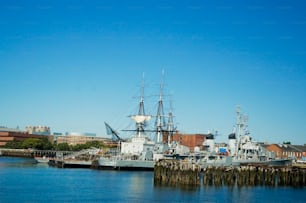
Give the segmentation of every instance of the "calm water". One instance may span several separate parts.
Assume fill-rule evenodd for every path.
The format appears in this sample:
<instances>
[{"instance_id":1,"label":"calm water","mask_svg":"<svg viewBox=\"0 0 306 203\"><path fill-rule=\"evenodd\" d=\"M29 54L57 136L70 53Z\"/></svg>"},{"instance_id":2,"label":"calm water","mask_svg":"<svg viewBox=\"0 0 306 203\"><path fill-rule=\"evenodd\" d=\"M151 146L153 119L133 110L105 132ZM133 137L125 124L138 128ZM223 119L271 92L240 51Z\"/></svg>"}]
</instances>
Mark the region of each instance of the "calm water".
<instances>
[{"instance_id":1,"label":"calm water","mask_svg":"<svg viewBox=\"0 0 306 203\"><path fill-rule=\"evenodd\" d=\"M82 169L60 169L41 164L37 164L31 159L0 157L0 202L76 202L176 202L273 202L306 202L306 192L305 188L278 187L279 188L259 187L251 187L239 189L235 188L231 189L227 187L201 187L197 189L187 189L168 187L154 186L153 181L153 172L104 171L100 170Z\"/></svg>"}]
</instances>

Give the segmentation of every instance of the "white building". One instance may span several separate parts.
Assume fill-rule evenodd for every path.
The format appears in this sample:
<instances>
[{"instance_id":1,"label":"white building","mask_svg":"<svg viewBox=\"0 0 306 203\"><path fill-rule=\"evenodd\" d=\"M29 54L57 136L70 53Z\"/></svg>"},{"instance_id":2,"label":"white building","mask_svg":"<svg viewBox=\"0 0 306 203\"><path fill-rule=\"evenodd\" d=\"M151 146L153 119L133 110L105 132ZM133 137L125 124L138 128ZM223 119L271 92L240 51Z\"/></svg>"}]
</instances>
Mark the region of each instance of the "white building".
<instances>
[{"instance_id":1,"label":"white building","mask_svg":"<svg viewBox=\"0 0 306 203\"><path fill-rule=\"evenodd\" d=\"M51 134L50 130L50 127L46 126L26 126L26 132L30 134L43 135L49 135Z\"/></svg>"}]
</instances>

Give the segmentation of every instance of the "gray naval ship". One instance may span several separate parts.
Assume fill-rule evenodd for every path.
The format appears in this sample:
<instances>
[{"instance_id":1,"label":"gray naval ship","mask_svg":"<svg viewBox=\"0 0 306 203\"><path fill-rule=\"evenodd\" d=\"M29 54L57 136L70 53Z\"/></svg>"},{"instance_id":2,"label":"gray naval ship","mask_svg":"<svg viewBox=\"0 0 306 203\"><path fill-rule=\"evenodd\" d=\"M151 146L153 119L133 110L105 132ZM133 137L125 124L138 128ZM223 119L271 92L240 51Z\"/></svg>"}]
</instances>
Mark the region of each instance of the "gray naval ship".
<instances>
[{"instance_id":1,"label":"gray naval ship","mask_svg":"<svg viewBox=\"0 0 306 203\"><path fill-rule=\"evenodd\" d=\"M222 147L216 148L215 142L214 135L210 133L203 144L206 150L202 151L197 150L189 155L188 159L201 165L202 169L211 166L224 166L228 167L231 166L235 167L245 165L255 165L278 166L287 166L292 164L293 159L288 158L284 159L277 159L274 152L268 151L262 143L252 141L252 137L251 137L249 132L247 123L248 119L246 115L242 114L239 107L237 107L237 119L235 127L232 133L228 137L228 143L226 148Z\"/></svg>"}]
</instances>

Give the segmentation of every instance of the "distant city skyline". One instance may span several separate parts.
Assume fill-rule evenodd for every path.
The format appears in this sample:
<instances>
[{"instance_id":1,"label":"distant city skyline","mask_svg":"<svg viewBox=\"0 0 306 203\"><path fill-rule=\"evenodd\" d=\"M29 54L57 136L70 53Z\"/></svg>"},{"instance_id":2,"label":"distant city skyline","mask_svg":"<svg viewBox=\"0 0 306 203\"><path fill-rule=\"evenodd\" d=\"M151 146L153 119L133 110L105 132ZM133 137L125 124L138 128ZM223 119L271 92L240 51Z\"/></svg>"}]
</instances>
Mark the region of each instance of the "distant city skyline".
<instances>
[{"instance_id":1,"label":"distant city skyline","mask_svg":"<svg viewBox=\"0 0 306 203\"><path fill-rule=\"evenodd\" d=\"M294 144L306 143L306 27L305 2L295 0L246 2L242 1L182 1L168 0L146 1L135 0L129 1L90 1L46 0L8 1L0 0L0 70L1 74L0 87L1 96L0 109L0 126L14 127L18 126L22 129L29 125L36 125L50 126L52 132L90 132L102 136L106 135L104 121L126 136L121 130L133 124L127 116L136 112L142 77L144 72L145 84L145 106L150 114L155 114L162 74L164 69L164 95L165 114L169 110L170 94L172 98L174 118L178 130L184 133L203 133L218 131L217 142L225 142L236 121L236 105L240 106L242 112L249 116L249 130L254 140L273 143L289 141Z\"/></svg>"}]
</instances>

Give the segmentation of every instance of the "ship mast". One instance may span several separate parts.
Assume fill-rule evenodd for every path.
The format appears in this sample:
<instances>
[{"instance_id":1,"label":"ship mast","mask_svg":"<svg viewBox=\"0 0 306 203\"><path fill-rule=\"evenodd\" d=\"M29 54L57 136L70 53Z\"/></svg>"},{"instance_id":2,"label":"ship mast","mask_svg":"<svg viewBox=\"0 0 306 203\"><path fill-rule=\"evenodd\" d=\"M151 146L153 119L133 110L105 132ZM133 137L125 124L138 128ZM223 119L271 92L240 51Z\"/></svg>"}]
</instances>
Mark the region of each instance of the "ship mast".
<instances>
[{"instance_id":1,"label":"ship mast","mask_svg":"<svg viewBox=\"0 0 306 203\"><path fill-rule=\"evenodd\" d=\"M246 127L247 127L248 116L241 113L240 111L240 107L238 106L236 110L237 116L237 130L236 128L237 132L237 134L240 138L243 135L247 134L246 129L247 131ZM241 132L245 131L245 133L243 133Z\"/></svg>"},{"instance_id":2,"label":"ship mast","mask_svg":"<svg viewBox=\"0 0 306 203\"><path fill-rule=\"evenodd\" d=\"M162 141L162 136L163 128L165 125L164 115L163 104L163 99L162 101L163 93L163 85L164 75L164 71L162 71L162 80L160 86L160 92L158 104L158 108L157 113L155 125L156 127L156 141L157 143L161 143Z\"/></svg>"},{"instance_id":3,"label":"ship mast","mask_svg":"<svg viewBox=\"0 0 306 203\"><path fill-rule=\"evenodd\" d=\"M168 144L170 147L171 143L171 142L174 130L173 116L172 107L172 102L170 99L170 110L168 114L167 132L168 132Z\"/></svg>"},{"instance_id":4,"label":"ship mast","mask_svg":"<svg viewBox=\"0 0 306 203\"><path fill-rule=\"evenodd\" d=\"M131 117L136 123L136 127L137 137L141 137L144 132L145 123L151 119L151 116L145 114L144 105L144 75L143 73L143 78L142 83L141 92L139 104L138 114L136 115L132 115Z\"/></svg>"},{"instance_id":5,"label":"ship mast","mask_svg":"<svg viewBox=\"0 0 306 203\"><path fill-rule=\"evenodd\" d=\"M242 131L246 129L245 128L247 123L248 117L240 112L240 106L237 106L236 111L237 114L236 133L238 140L236 150L237 154L238 153L240 149L239 150L241 144L242 136L244 136L242 132Z\"/></svg>"}]
</instances>

